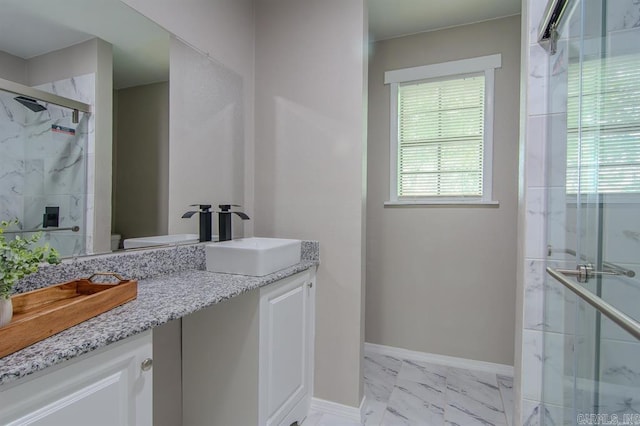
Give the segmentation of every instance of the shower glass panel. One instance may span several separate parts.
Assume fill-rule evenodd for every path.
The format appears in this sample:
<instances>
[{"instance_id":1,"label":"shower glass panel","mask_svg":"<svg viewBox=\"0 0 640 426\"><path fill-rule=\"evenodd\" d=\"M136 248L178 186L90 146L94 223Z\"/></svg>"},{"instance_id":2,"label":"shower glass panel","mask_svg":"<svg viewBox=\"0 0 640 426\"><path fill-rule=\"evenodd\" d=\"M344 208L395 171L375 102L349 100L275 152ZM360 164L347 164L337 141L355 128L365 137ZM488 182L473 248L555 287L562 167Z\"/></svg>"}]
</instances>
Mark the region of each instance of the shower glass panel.
<instances>
[{"instance_id":1,"label":"shower glass panel","mask_svg":"<svg viewBox=\"0 0 640 426\"><path fill-rule=\"evenodd\" d=\"M21 102L15 99L17 94L0 91L0 198L0 220L19 219L19 225L12 227L5 236L11 238L17 235L25 237L33 235L33 230L42 230L41 244L48 243L59 251L63 257L86 253L87 159L89 115L79 111L78 122L73 123L73 110L33 99ZM47 210L51 213L45 218Z\"/></svg>"},{"instance_id":2,"label":"shower glass panel","mask_svg":"<svg viewBox=\"0 0 640 426\"><path fill-rule=\"evenodd\" d=\"M556 51L549 55L549 77L548 108L552 114L548 122L547 171L547 241L549 245L547 267L574 270L580 264L606 274L593 274L579 284L636 321L640 320L640 29L640 8L635 0L570 0L565 13L557 27L558 37ZM548 275L545 279L544 356L542 384L544 406L542 424L640 424L640 341L624 330ZM575 284L577 277L567 277Z\"/></svg>"}]
</instances>

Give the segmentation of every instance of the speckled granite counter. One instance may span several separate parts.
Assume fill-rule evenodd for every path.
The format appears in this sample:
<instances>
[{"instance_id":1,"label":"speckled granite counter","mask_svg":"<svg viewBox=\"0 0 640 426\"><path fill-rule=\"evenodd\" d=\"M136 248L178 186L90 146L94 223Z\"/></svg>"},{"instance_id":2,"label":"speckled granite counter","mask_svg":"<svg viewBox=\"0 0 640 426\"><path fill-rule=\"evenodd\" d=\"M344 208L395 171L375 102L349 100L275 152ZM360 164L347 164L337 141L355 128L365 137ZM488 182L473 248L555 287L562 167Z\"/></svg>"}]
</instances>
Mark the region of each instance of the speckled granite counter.
<instances>
[{"instance_id":1,"label":"speckled granite counter","mask_svg":"<svg viewBox=\"0 0 640 426\"><path fill-rule=\"evenodd\" d=\"M139 279L137 299L84 322L24 349L0 359L0 385L7 384L25 376L115 342L249 291L269 284L315 266L319 264L318 244L313 242L304 242L301 262L291 267L263 277L255 277L214 273L205 271L200 268L203 258L199 252L202 246L193 246L187 250L195 250L196 265L189 261L184 263L183 267L188 266L197 267L154 277ZM157 257L164 260L179 251L178 248L143 252L138 255ZM123 256L113 255L89 260L116 264L130 254ZM131 277L139 277L135 273L129 272L121 268L110 268ZM69 269L63 265L57 269Z\"/></svg>"}]
</instances>

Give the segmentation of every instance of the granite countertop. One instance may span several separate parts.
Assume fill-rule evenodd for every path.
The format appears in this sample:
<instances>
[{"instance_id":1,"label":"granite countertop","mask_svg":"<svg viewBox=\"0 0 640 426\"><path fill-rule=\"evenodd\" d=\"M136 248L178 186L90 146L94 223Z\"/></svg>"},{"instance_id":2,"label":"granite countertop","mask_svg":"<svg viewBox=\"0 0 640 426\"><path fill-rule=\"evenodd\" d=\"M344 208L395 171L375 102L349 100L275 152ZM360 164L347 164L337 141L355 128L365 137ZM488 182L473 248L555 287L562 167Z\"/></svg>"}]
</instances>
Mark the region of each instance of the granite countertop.
<instances>
[{"instance_id":1,"label":"granite countertop","mask_svg":"<svg viewBox=\"0 0 640 426\"><path fill-rule=\"evenodd\" d=\"M131 336L249 291L269 284L313 267L319 264L319 259L304 260L304 256L299 264L263 277L256 277L215 273L197 269L187 270L139 280L137 299L102 314L10 355L0 359L0 385L6 384L33 373Z\"/></svg>"}]
</instances>

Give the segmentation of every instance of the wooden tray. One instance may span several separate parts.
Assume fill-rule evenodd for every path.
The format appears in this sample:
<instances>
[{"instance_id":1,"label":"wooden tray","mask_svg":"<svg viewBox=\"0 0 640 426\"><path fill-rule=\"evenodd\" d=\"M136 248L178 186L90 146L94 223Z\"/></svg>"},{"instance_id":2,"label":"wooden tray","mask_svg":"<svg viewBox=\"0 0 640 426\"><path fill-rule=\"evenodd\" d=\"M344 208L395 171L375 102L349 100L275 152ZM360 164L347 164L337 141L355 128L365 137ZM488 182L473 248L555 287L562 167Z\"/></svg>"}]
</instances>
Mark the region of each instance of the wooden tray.
<instances>
[{"instance_id":1,"label":"wooden tray","mask_svg":"<svg viewBox=\"0 0 640 426\"><path fill-rule=\"evenodd\" d=\"M137 280L125 280L115 273L97 273L88 278L68 282L12 296L13 310L13 317L11 323L0 328L0 358L8 355L125 303L137 298ZM93 278L105 275L114 276L120 281L116 284L98 283L93 282Z\"/></svg>"}]
</instances>

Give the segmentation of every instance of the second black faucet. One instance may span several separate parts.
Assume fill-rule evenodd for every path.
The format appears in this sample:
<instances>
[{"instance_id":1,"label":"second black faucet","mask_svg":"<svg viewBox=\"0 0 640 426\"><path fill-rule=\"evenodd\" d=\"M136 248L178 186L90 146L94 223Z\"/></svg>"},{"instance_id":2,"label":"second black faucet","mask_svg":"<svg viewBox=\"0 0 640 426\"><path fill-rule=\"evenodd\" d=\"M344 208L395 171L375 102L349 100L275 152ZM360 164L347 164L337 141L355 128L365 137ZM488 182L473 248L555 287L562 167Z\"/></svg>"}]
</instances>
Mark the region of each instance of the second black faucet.
<instances>
[{"instance_id":1,"label":"second black faucet","mask_svg":"<svg viewBox=\"0 0 640 426\"><path fill-rule=\"evenodd\" d=\"M219 217L219 227L218 231L219 235L219 241L227 241L232 239L232 226L231 215L234 214L238 215L242 220L250 220L249 216L243 212L239 211L231 211L231 207L240 207L242 206L231 204L222 204L218 206L220 210L218 213ZM211 241L212 225L212 213L210 210L212 206L205 204L194 204L193 207L199 207L199 211L188 211L182 215L182 218L190 218L198 212L200 216L199 225L199 241L202 242Z\"/></svg>"}]
</instances>

